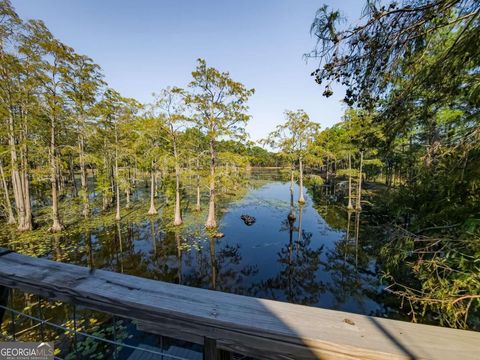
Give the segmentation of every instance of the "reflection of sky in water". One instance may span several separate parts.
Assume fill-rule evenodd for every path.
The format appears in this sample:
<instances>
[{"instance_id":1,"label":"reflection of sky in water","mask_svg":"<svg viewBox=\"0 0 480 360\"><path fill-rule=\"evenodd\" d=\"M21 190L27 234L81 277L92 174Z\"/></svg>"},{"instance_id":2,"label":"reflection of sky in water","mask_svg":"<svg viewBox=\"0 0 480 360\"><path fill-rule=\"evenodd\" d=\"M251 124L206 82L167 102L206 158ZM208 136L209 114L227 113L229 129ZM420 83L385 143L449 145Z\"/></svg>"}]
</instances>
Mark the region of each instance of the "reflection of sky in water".
<instances>
[{"instance_id":1,"label":"reflection of sky in water","mask_svg":"<svg viewBox=\"0 0 480 360\"><path fill-rule=\"evenodd\" d=\"M298 185L294 190L294 210L297 218L290 228L287 218L290 210L290 183L275 179L275 174L252 174L249 191L237 201L217 203L219 230L226 236L212 241L204 231L206 213L184 212L184 225L179 231L168 226L168 220L162 220L162 212L171 210L160 209L157 217L133 221L122 220L121 225L111 224L97 228L87 233L69 237L62 240L78 243L68 261L86 265L92 262L87 249L92 248L94 266L160 280L248 295L367 314L381 314L383 307L372 299L380 290L375 272L375 262L364 253L361 246L355 247L354 233L355 219L353 213L350 225L351 239L347 242L344 230L337 223L333 229L317 211L309 193L305 194L306 203L301 209L298 204ZM240 218L244 213L256 217L256 222L248 227ZM336 219L343 219L346 215L330 206L330 214Z\"/></svg>"},{"instance_id":2,"label":"reflection of sky in water","mask_svg":"<svg viewBox=\"0 0 480 360\"><path fill-rule=\"evenodd\" d=\"M222 220L222 230L225 234L224 243L233 246L239 244L243 262L239 267L247 265L256 266L259 270L257 274L243 279L243 287L254 286L260 282L268 282L272 287L265 286L255 293L256 296L269 297L325 307L365 313L378 309L376 304L362 295L359 299L349 295L352 289L346 289L342 303L337 302L334 294L337 290L341 293L344 289L331 289L337 286L332 279L331 273L325 270L321 263L329 263L328 253L335 252L335 243L345 238L345 232L332 229L312 206L312 199L307 193L305 197L306 202L302 209L301 230L309 239L308 244L304 241L297 245L299 236L300 209L296 200L298 196L298 186L295 187L294 200L296 220L293 226L293 258L299 259L288 264L288 259L282 258L282 249L288 253L289 237L289 226L284 222L290 210L290 183L272 182L258 189L250 191L245 198L229 207L229 211ZM253 215L257 220L253 226L245 226L240 219L241 214ZM307 293L317 293L318 300L310 302ZM280 287L284 285L289 286L287 277L291 277L290 290ZM344 272L354 272L354 268L345 267ZM309 266L305 263L316 264L315 259L320 259L320 264ZM323 251L316 256L314 251L323 247ZM302 271L313 271L313 274L302 274ZM298 252L305 256L297 256ZM317 284L318 288L310 285ZM347 277L353 274L347 273ZM346 281L343 285L348 286Z\"/></svg>"}]
</instances>

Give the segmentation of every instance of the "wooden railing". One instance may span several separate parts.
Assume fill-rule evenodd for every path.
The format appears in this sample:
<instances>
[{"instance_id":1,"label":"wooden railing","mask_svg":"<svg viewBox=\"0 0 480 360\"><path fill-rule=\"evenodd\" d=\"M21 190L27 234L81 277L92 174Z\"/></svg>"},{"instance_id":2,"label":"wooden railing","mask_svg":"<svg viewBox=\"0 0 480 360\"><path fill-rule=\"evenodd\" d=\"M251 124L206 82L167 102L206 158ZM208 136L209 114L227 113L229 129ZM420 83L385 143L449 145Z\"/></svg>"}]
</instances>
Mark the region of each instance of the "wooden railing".
<instances>
[{"instance_id":1,"label":"wooden railing","mask_svg":"<svg viewBox=\"0 0 480 360\"><path fill-rule=\"evenodd\" d=\"M6 303L6 288L13 288L54 300L58 300L136 320L141 330L204 345L204 359L227 358L233 352L265 359L474 359L480 359L480 333L404 322L249 297L183 286L100 270L92 271L88 268L21 255L0 248L0 302Z\"/></svg>"}]
</instances>

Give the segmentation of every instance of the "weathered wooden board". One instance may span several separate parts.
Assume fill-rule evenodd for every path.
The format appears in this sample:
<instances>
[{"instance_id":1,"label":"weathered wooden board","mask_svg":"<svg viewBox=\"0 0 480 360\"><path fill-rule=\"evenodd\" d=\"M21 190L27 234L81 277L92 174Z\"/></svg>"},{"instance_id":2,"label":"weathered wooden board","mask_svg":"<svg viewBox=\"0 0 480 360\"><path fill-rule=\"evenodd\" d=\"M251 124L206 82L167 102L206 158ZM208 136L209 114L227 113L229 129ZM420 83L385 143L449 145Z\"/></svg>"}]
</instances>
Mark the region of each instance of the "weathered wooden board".
<instances>
[{"instance_id":1,"label":"weathered wooden board","mask_svg":"<svg viewBox=\"0 0 480 360\"><path fill-rule=\"evenodd\" d=\"M92 273L87 268L9 253L0 257L0 285L6 286L122 316L140 321L143 328L160 333L166 329L197 341L203 337L215 339L219 348L268 359L480 359L480 333L410 323L248 297L177 285L99 270Z\"/></svg>"}]
</instances>

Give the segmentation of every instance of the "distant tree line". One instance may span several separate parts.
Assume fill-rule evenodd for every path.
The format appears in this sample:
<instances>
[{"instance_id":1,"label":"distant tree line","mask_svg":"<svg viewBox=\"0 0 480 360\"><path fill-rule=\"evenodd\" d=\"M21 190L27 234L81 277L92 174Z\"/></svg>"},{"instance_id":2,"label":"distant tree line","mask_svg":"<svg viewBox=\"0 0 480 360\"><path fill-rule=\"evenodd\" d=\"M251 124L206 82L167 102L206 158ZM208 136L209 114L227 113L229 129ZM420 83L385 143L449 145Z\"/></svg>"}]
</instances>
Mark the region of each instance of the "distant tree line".
<instances>
[{"instance_id":1,"label":"distant tree line","mask_svg":"<svg viewBox=\"0 0 480 360\"><path fill-rule=\"evenodd\" d=\"M91 192L99 194L103 211L114 207L117 221L122 217L122 203L127 209L138 180L149 173L151 193L149 214L156 214L155 194L157 183L173 174L175 185L174 225L182 224L180 191L183 173L196 177L197 211L201 208L201 194L207 190L209 198L207 227L215 228L215 207L216 185L221 167L221 176L233 175L237 169L249 166L279 166L276 155L246 140L245 124L249 119L247 101L255 91L235 81L228 74L207 66L205 60L199 59L187 89L169 87L155 94L150 104L142 104L134 99L124 97L106 83L100 67L90 57L80 54L53 36L41 20L21 20L8 0L1 0L0 5L0 183L2 212L8 223L15 224L20 231L31 230L35 225L33 206L48 195L51 208L51 232L58 232L64 228L59 202L71 190L81 203L81 214L88 218L92 210ZM89 183L89 178L94 178L93 188Z\"/></svg>"}]
</instances>

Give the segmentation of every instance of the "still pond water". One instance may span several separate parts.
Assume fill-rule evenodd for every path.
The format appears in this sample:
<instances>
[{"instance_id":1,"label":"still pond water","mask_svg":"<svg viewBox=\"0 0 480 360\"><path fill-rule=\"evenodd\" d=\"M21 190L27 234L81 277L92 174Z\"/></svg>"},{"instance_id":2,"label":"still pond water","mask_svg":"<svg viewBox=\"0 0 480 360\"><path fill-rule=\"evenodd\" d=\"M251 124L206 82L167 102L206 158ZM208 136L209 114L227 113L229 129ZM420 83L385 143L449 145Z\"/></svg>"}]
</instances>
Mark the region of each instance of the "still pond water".
<instances>
[{"instance_id":1,"label":"still pond water","mask_svg":"<svg viewBox=\"0 0 480 360\"><path fill-rule=\"evenodd\" d=\"M384 315L387 307L382 302L382 287L376 269L375 258L369 254L368 232L359 228L361 223L354 213L348 215L343 206L331 200L332 196L325 195L325 189L308 187L305 196L306 203L300 207L297 201L299 188L295 186L293 208L291 203L290 182L278 171L253 171L242 181L241 190L230 191L231 196L217 204L218 231L225 235L221 238L213 238L204 229L205 212L188 211L195 200L187 195L194 189L185 192L184 226L174 229L166 214L171 212L171 203L160 207L158 216L148 217L143 215L148 207L148 188L136 194L136 202L142 204L142 214L134 217L125 212L121 222L107 221L93 222L87 228L60 236L53 236L43 251L44 256L58 260L159 280L221 291L370 315ZM255 217L255 224L246 225L241 216L246 214ZM4 236L2 243L13 247L9 239ZM292 209L296 219L289 221L288 216Z\"/></svg>"}]
</instances>

